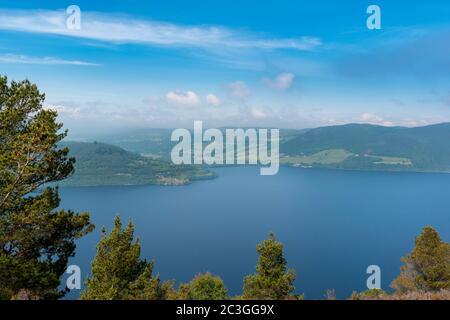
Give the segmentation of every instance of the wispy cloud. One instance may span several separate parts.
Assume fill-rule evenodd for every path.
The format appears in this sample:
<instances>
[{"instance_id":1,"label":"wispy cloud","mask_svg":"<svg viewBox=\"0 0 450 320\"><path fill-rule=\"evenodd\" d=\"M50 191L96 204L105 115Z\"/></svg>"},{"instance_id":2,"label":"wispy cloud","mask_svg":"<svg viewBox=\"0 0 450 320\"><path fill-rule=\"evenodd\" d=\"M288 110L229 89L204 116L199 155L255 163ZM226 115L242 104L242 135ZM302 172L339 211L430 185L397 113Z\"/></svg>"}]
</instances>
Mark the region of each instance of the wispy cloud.
<instances>
[{"instance_id":1,"label":"wispy cloud","mask_svg":"<svg viewBox=\"0 0 450 320\"><path fill-rule=\"evenodd\" d=\"M81 110L79 107L60 105L48 105L43 107L46 110L51 110L55 111L61 116L66 116L76 120L80 118L81 114Z\"/></svg>"},{"instance_id":2,"label":"wispy cloud","mask_svg":"<svg viewBox=\"0 0 450 320\"><path fill-rule=\"evenodd\" d=\"M251 94L251 92L245 82L241 81L234 81L236 82L229 83L227 86L229 92L232 97L241 98L241 99L248 98Z\"/></svg>"},{"instance_id":3,"label":"wispy cloud","mask_svg":"<svg viewBox=\"0 0 450 320\"><path fill-rule=\"evenodd\" d=\"M285 90L289 89L292 85L295 77L295 75L291 73L284 72L279 74L278 74L274 80L266 78L263 79L264 81L269 87L280 90Z\"/></svg>"},{"instance_id":4,"label":"wispy cloud","mask_svg":"<svg viewBox=\"0 0 450 320\"><path fill-rule=\"evenodd\" d=\"M312 50L321 45L321 40L315 37L303 36L292 39L263 37L258 34L249 33L218 26L186 26L169 23L138 19L129 16L82 12L81 30L69 30L66 26L66 15L64 10L49 11L39 10L14 10L0 9L0 29L24 32L60 35L116 43L138 43L156 46L165 46L188 47L210 49L217 49L217 47L242 48L254 48L271 50L276 49L291 49L305 51Z\"/></svg>"},{"instance_id":5,"label":"wispy cloud","mask_svg":"<svg viewBox=\"0 0 450 320\"><path fill-rule=\"evenodd\" d=\"M9 63L30 64L53 65L64 65L87 66L98 66L98 64L83 61L75 60L68 60L51 57L32 57L23 55L9 54L0 54L0 63Z\"/></svg>"}]
</instances>

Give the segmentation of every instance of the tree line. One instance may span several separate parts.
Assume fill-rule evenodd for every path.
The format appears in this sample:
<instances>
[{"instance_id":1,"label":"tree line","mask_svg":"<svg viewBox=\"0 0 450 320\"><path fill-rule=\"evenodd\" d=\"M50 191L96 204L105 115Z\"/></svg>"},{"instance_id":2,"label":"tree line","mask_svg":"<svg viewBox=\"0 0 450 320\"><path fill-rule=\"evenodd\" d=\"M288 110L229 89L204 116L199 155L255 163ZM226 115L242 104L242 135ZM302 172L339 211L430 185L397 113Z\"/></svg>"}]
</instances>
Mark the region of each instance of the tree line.
<instances>
[{"instance_id":1,"label":"tree line","mask_svg":"<svg viewBox=\"0 0 450 320\"><path fill-rule=\"evenodd\" d=\"M123 300L204 300L249 299L297 300L305 298L302 294L296 294L294 284L296 277L296 271L287 268L287 261L284 256L282 243L277 241L274 234L270 233L267 239L257 245L256 250L259 256L254 273L244 278L242 295L229 297L225 283L221 278L208 272L196 275L189 283L182 283L175 289L175 280L161 281L159 275L152 275L153 263L140 258L140 241L134 238L134 224L130 221L124 228L119 217L115 217L113 230L108 234L103 227L102 237L97 246L97 253L92 263L92 271L80 299ZM390 285L396 290L392 295L380 289L373 289L362 292L354 292L349 299L399 299L403 297L420 299L434 296L435 299L450 299L450 245L442 240L436 230L427 225L416 239L414 249L402 259L404 263L398 276ZM328 298L333 299L333 293L329 292Z\"/></svg>"},{"instance_id":2,"label":"tree line","mask_svg":"<svg viewBox=\"0 0 450 320\"><path fill-rule=\"evenodd\" d=\"M60 199L57 187L51 184L65 179L73 174L75 159L68 156L69 148L58 148L58 144L67 136L67 130L61 131L63 125L57 122L57 112L42 107L45 97L29 80L8 82L7 78L0 76L0 299L59 299L67 293L68 289L60 289L60 281L67 267L69 258L75 255L76 241L94 229L88 214L59 209ZM190 282L181 284L175 289L175 281L162 281L159 276L153 274L154 263L140 257L141 245L134 235L134 225L130 222L124 227L118 216L110 233L102 228L102 237L97 246L97 253L92 263L92 270L80 299L177 299L210 300L231 298L222 279L210 273L198 274ZM391 283L396 292L390 295L380 290L372 290L352 295L351 299L386 299L418 294L424 294L431 298L450 297L450 245L442 240L436 230L427 226L417 238L413 251L404 257L399 276ZM242 295L235 299L302 299L303 295L294 293L295 270L288 269L282 245L271 232L268 238L256 246L259 256L254 273L244 278Z\"/></svg>"}]
</instances>

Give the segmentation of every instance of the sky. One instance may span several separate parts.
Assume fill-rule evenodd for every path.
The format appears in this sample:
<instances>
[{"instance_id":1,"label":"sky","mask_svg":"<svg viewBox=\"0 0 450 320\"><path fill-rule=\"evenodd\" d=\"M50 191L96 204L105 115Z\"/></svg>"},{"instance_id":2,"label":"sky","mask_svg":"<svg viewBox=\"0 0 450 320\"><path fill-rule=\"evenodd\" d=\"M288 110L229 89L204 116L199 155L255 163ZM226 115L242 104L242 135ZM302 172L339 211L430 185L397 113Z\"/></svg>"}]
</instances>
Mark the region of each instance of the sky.
<instances>
[{"instance_id":1,"label":"sky","mask_svg":"<svg viewBox=\"0 0 450 320\"><path fill-rule=\"evenodd\" d=\"M130 128L155 127L193 127L193 120L203 120L204 127L245 126L292 128L305 128L358 122L392 126L418 126L450 121L450 5L447 0L413 1L350 0L334 1L249 1L198 1L136 1L0 1L0 74L11 80L30 79L46 94L45 107L57 110L66 127L77 134ZM378 5L381 10L381 30L369 30L366 25L368 5ZM75 4L81 9L80 29L67 29L67 7Z\"/></svg>"}]
</instances>

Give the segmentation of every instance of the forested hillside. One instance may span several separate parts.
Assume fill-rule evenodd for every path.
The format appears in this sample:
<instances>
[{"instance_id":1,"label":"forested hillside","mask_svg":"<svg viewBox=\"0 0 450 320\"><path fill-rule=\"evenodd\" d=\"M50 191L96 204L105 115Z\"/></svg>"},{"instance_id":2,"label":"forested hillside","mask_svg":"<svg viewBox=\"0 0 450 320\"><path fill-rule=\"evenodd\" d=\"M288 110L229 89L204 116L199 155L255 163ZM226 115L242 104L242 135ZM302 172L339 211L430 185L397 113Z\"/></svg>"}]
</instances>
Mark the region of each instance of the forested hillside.
<instances>
[{"instance_id":1,"label":"forested hillside","mask_svg":"<svg viewBox=\"0 0 450 320\"><path fill-rule=\"evenodd\" d=\"M167 161L145 157L125 150L116 146L96 142L92 143L78 142L64 142L63 145L69 147L70 152L69 155L76 158L74 175L62 183L63 185L78 186L121 185L156 184L173 185L186 184L194 180L213 178L214 174L198 167L188 166L180 166L174 165Z\"/></svg>"},{"instance_id":2,"label":"forested hillside","mask_svg":"<svg viewBox=\"0 0 450 320\"><path fill-rule=\"evenodd\" d=\"M424 171L450 171L450 123L444 123L430 126L412 128L400 127L387 127L364 124L353 124L338 126L323 127L310 130L282 144L280 152L288 157L283 162L291 164L332 166L333 167L351 169L386 169ZM313 162L310 157L321 158L324 160ZM318 157L326 153L327 157Z\"/></svg>"}]
</instances>

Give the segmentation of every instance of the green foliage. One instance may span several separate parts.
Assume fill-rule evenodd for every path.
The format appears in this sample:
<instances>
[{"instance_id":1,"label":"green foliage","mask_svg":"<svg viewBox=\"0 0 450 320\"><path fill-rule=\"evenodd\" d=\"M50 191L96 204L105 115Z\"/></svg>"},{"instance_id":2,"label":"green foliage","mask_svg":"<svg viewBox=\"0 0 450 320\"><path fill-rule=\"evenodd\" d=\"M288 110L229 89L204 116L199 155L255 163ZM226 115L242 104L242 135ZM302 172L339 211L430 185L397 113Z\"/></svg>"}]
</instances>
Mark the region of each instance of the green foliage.
<instances>
[{"instance_id":1,"label":"green foliage","mask_svg":"<svg viewBox=\"0 0 450 320\"><path fill-rule=\"evenodd\" d=\"M177 292L172 296L172 300L192 300L192 298L190 294L190 284L188 283L181 283L179 287Z\"/></svg>"},{"instance_id":2,"label":"green foliage","mask_svg":"<svg viewBox=\"0 0 450 320\"><path fill-rule=\"evenodd\" d=\"M326 165L340 163L352 155L352 154L344 150L338 149L332 149L330 150L326 150L306 156L307 155L297 156L288 156L281 158L281 163L286 164L313 165L313 164Z\"/></svg>"},{"instance_id":3,"label":"green foliage","mask_svg":"<svg viewBox=\"0 0 450 320\"><path fill-rule=\"evenodd\" d=\"M111 133L99 137L96 140L117 146L133 153L142 154L156 158L162 158L168 160L170 160L171 151L174 144L171 140L172 129L162 128L146 128L144 129L133 129L122 131L118 133Z\"/></svg>"},{"instance_id":4,"label":"green foliage","mask_svg":"<svg viewBox=\"0 0 450 320\"><path fill-rule=\"evenodd\" d=\"M148 300L165 299L167 293L171 286L171 283L161 283L159 276L152 277L153 263L140 259L140 253L141 247L138 239L134 240L134 225L130 222L123 230L120 218L116 217L114 221L114 228L108 236L104 227L102 230L102 237L97 246L97 254L92 264L92 274L86 282L86 289L81 295L81 299L90 300Z\"/></svg>"},{"instance_id":5,"label":"green foliage","mask_svg":"<svg viewBox=\"0 0 450 320\"><path fill-rule=\"evenodd\" d=\"M412 128L398 127L387 127L364 124L354 124L324 127L308 130L280 144L280 153L290 156L311 156L327 150L340 149L344 150L355 155L335 164L318 164L319 166L345 169L384 170L433 171L450 171L450 141L447 137L450 133L450 123L444 123L430 126Z\"/></svg>"},{"instance_id":6,"label":"green foliage","mask_svg":"<svg viewBox=\"0 0 450 320\"><path fill-rule=\"evenodd\" d=\"M421 235L416 237L415 246L411 253L401 259L405 263L401 268L400 275L392 282L392 287L396 289L398 293L402 293L414 291L437 291L443 289L450 289L450 246L447 242L442 241L437 231L430 226L426 226L422 231Z\"/></svg>"},{"instance_id":7,"label":"green foliage","mask_svg":"<svg viewBox=\"0 0 450 320\"><path fill-rule=\"evenodd\" d=\"M171 141L171 136L173 129L153 128L147 128L143 129L133 129L125 131L122 131L116 134L109 134L97 137L96 140L117 146L131 152L162 159L170 160L172 148L177 142ZM294 129L280 129L280 142L286 141L305 131L305 129L296 130ZM226 128L219 128L224 136ZM202 143L205 146L209 143ZM242 128L245 130L249 128ZM228 127L227 129L233 129Z\"/></svg>"},{"instance_id":8,"label":"green foliage","mask_svg":"<svg viewBox=\"0 0 450 320\"><path fill-rule=\"evenodd\" d=\"M63 180L72 173L74 160L68 157L68 148L58 149L57 144L66 136L66 132L59 132L63 125L56 122L57 112L42 109L45 96L39 92L36 86L28 81L8 83L6 77L0 77L0 297L6 299L21 297L29 299L48 299L60 297L65 293L58 289L60 278L64 272L69 258L75 254L75 240L92 230L93 226L89 222L88 213L78 215L71 211L55 210L59 205L58 188L44 187L49 183Z\"/></svg>"},{"instance_id":9,"label":"green foliage","mask_svg":"<svg viewBox=\"0 0 450 320\"><path fill-rule=\"evenodd\" d=\"M384 296L386 296L386 292L380 289L371 289L361 292L353 292L350 298L350 300L376 300L381 298Z\"/></svg>"},{"instance_id":10,"label":"green foliage","mask_svg":"<svg viewBox=\"0 0 450 320\"><path fill-rule=\"evenodd\" d=\"M64 142L62 145L70 147L70 155L76 158L75 173L70 179L64 181L61 185L78 186L121 185L161 184L166 185L171 185L186 184L194 180L214 178L216 176L212 173L195 166L181 165L175 165L166 160L156 159L146 157L127 151L116 146L100 143Z\"/></svg>"},{"instance_id":11,"label":"green foliage","mask_svg":"<svg viewBox=\"0 0 450 320\"><path fill-rule=\"evenodd\" d=\"M178 299L199 300L224 300L228 298L227 294L227 290L223 281L220 277L211 275L213 274L208 272L204 274L199 274L192 279L190 283L186 284L181 284L178 291Z\"/></svg>"},{"instance_id":12,"label":"green foliage","mask_svg":"<svg viewBox=\"0 0 450 320\"><path fill-rule=\"evenodd\" d=\"M286 270L287 262L283 254L283 245L275 239L274 233L270 233L268 239L257 245L257 251L260 256L256 268L255 274L245 277L244 281L243 294L243 299L287 299L294 290L294 283L296 276L293 269Z\"/></svg>"}]
</instances>

